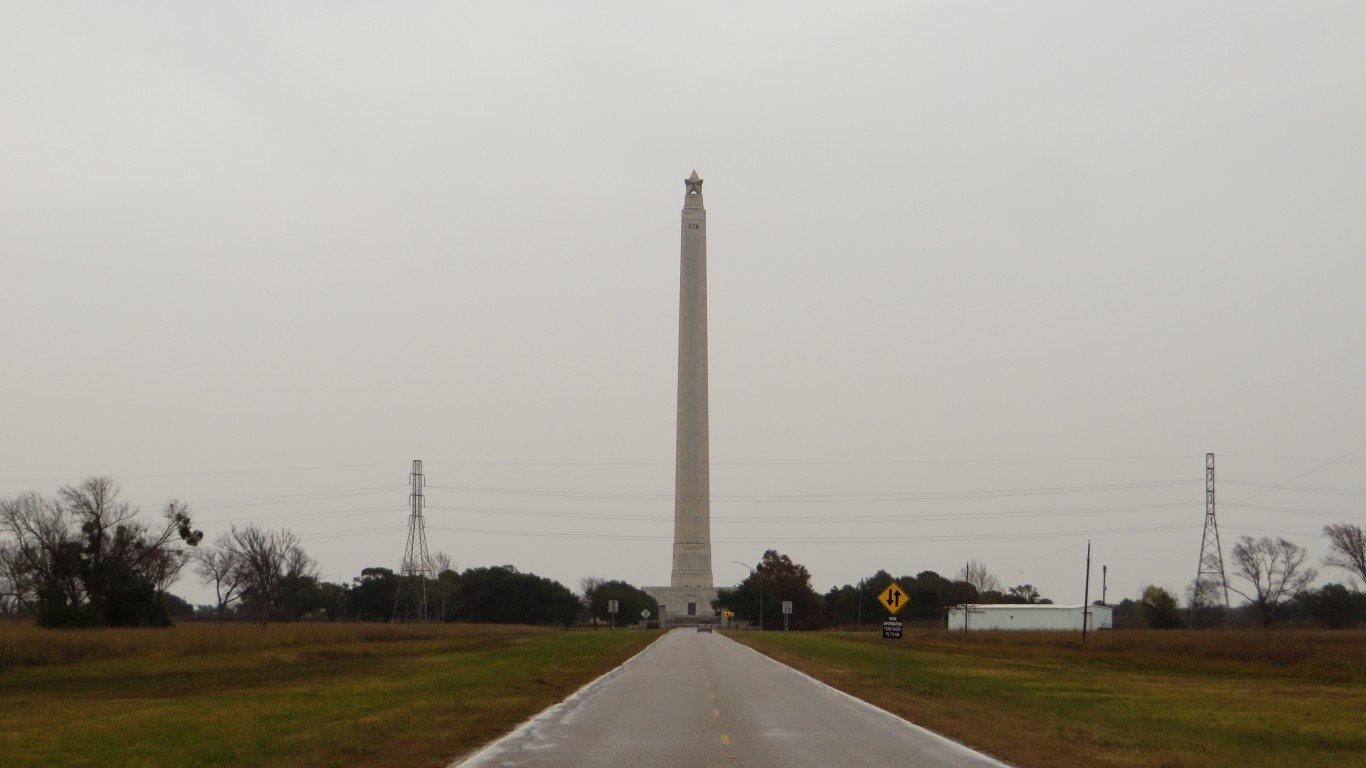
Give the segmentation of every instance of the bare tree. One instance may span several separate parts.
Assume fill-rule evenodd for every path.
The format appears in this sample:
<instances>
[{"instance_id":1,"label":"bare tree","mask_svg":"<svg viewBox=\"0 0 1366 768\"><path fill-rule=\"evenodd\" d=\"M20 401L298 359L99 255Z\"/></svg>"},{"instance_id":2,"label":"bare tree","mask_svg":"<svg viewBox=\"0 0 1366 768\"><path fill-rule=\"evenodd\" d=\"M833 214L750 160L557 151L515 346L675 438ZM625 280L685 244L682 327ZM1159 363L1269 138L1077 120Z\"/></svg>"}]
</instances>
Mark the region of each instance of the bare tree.
<instances>
[{"instance_id":1,"label":"bare tree","mask_svg":"<svg viewBox=\"0 0 1366 768\"><path fill-rule=\"evenodd\" d=\"M1283 538L1272 539L1267 537L1255 540L1248 536L1242 536L1232 549L1234 572L1252 585L1252 595L1229 587L1252 602L1259 612L1264 626L1268 626L1274 619L1275 613L1280 604L1303 592L1317 577L1316 570L1306 565L1309 555L1306 549Z\"/></svg>"},{"instance_id":2,"label":"bare tree","mask_svg":"<svg viewBox=\"0 0 1366 768\"><path fill-rule=\"evenodd\" d=\"M1187 586L1186 597L1190 627L1198 629L1227 625L1227 617L1224 595L1219 584L1208 578L1197 578Z\"/></svg>"},{"instance_id":3,"label":"bare tree","mask_svg":"<svg viewBox=\"0 0 1366 768\"><path fill-rule=\"evenodd\" d=\"M217 616L220 623L223 621L227 607L239 599L244 582L244 575L240 560L227 545L224 537L218 541L218 545L212 548L206 547L197 552L195 558L195 568L202 584L214 586L215 591Z\"/></svg>"},{"instance_id":4,"label":"bare tree","mask_svg":"<svg viewBox=\"0 0 1366 768\"><path fill-rule=\"evenodd\" d=\"M43 586L51 599L75 605L84 600L85 594L78 565L73 558L80 550L75 523L55 500L30 492L14 498L0 499L0 527L13 536L14 556L23 571L37 584Z\"/></svg>"},{"instance_id":5,"label":"bare tree","mask_svg":"<svg viewBox=\"0 0 1366 768\"><path fill-rule=\"evenodd\" d=\"M191 530L188 506L172 498L162 510L165 523L159 531L137 518L137 510L119 499L119 488L109 477L91 477L76 486L66 486L57 491L62 507L78 522L87 556L83 565L89 577L84 580L88 599L98 615L105 612L112 592L134 578L152 583L159 597L179 575L188 555L171 544L179 539L194 547L202 539L203 533Z\"/></svg>"},{"instance_id":6,"label":"bare tree","mask_svg":"<svg viewBox=\"0 0 1366 768\"><path fill-rule=\"evenodd\" d=\"M136 625L168 623L160 598L185 565L187 555L180 545L196 546L204 534L192 529L188 507L172 499L163 510L164 524L158 527L139 519L137 510L119 499L118 486L108 477L91 477L77 485L64 486L52 500L30 492L13 499L0 499L0 530L12 534L21 568L33 578L40 623L50 626Z\"/></svg>"},{"instance_id":7,"label":"bare tree","mask_svg":"<svg viewBox=\"0 0 1366 768\"><path fill-rule=\"evenodd\" d=\"M316 561L306 553L296 538L294 544L287 549L285 560L285 573L281 583L282 587L276 608L282 610L295 621L322 606L322 599Z\"/></svg>"},{"instance_id":8,"label":"bare tree","mask_svg":"<svg viewBox=\"0 0 1366 768\"><path fill-rule=\"evenodd\" d=\"M443 551L437 551L430 556L431 567L435 580L433 587L433 594L437 602L437 607L442 621L446 620L449 604L453 598L458 581L458 577L455 570L456 566L451 556Z\"/></svg>"},{"instance_id":9,"label":"bare tree","mask_svg":"<svg viewBox=\"0 0 1366 768\"><path fill-rule=\"evenodd\" d=\"M258 610L263 628L273 615L280 611L287 590L302 579L315 578L316 564L304 551L296 535L286 529L266 531L249 524L245 529L231 528L224 545L240 563L242 597Z\"/></svg>"},{"instance_id":10,"label":"bare tree","mask_svg":"<svg viewBox=\"0 0 1366 768\"><path fill-rule=\"evenodd\" d=\"M1330 551L1323 563L1327 566L1345 569L1350 573L1353 581L1358 579L1366 585L1366 534L1361 527L1345 523L1325 525L1322 533L1329 539Z\"/></svg>"},{"instance_id":11,"label":"bare tree","mask_svg":"<svg viewBox=\"0 0 1366 768\"><path fill-rule=\"evenodd\" d=\"M985 564L975 560L970 560L966 563L961 580L970 584L978 591L979 595L989 592L995 592L1000 593L1002 590L1001 583L998 578L988 572Z\"/></svg>"},{"instance_id":12,"label":"bare tree","mask_svg":"<svg viewBox=\"0 0 1366 768\"><path fill-rule=\"evenodd\" d=\"M454 564L452 557L447 553L443 551L437 551L430 556L431 568L434 573L438 575L444 571L453 570Z\"/></svg>"},{"instance_id":13,"label":"bare tree","mask_svg":"<svg viewBox=\"0 0 1366 768\"><path fill-rule=\"evenodd\" d=\"M582 593L585 597L604 584L606 580L600 577L581 577L579 582Z\"/></svg>"},{"instance_id":14,"label":"bare tree","mask_svg":"<svg viewBox=\"0 0 1366 768\"><path fill-rule=\"evenodd\" d=\"M203 536L202 532L189 530L190 511L188 505L172 498L163 509L163 516L172 522L165 534L167 543L171 541L175 535L180 535L182 528L186 529L182 540L192 545L195 550L165 546L158 546L153 552L149 553L146 561L145 572L155 585L158 595L165 594L178 579L180 574L187 565Z\"/></svg>"},{"instance_id":15,"label":"bare tree","mask_svg":"<svg viewBox=\"0 0 1366 768\"><path fill-rule=\"evenodd\" d=\"M595 630L598 628L598 619L596 614L592 610L593 597L596 591L602 587L607 581L600 577L580 577L581 601L589 613Z\"/></svg>"},{"instance_id":16,"label":"bare tree","mask_svg":"<svg viewBox=\"0 0 1366 768\"><path fill-rule=\"evenodd\" d=\"M0 542L0 612L9 612L17 624L23 615L31 606L34 595L34 579L20 555L18 547L14 542Z\"/></svg>"}]
</instances>

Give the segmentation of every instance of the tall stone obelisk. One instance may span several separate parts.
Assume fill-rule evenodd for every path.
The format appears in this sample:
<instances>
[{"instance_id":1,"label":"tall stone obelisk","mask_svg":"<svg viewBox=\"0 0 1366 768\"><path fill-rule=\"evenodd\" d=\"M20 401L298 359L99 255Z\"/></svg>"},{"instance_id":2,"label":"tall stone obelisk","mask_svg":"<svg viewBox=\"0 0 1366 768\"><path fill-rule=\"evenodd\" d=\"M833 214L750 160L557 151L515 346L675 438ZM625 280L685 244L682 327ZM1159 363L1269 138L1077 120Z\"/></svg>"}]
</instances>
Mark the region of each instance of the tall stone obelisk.
<instances>
[{"instance_id":1,"label":"tall stone obelisk","mask_svg":"<svg viewBox=\"0 0 1366 768\"><path fill-rule=\"evenodd\" d=\"M711 604L717 593L713 585L710 535L709 476L706 229L701 180L695 170L686 181L685 200L681 218L681 258L677 410L675 510L671 586L643 588L659 602L662 623L687 624L715 614Z\"/></svg>"},{"instance_id":2,"label":"tall stone obelisk","mask_svg":"<svg viewBox=\"0 0 1366 768\"><path fill-rule=\"evenodd\" d=\"M710 539L709 478L708 353L706 242L706 214L702 192L703 181L694 170L686 181L685 201L681 217L681 276L680 280L675 515L671 587L713 587Z\"/></svg>"}]
</instances>

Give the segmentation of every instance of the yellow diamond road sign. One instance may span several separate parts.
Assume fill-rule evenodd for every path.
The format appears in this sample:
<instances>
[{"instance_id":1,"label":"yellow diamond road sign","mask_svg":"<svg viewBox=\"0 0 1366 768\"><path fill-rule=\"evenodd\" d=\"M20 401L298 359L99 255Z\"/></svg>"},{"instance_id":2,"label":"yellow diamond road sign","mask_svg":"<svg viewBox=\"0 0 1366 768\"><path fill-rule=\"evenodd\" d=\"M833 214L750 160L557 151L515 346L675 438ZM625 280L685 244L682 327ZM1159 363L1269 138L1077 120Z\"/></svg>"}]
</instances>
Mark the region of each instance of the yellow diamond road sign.
<instances>
[{"instance_id":1,"label":"yellow diamond road sign","mask_svg":"<svg viewBox=\"0 0 1366 768\"><path fill-rule=\"evenodd\" d=\"M907 599L905 594L894 581L878 596L878 599L893 615L905 604Z\"/></svg>"}]
</instances>

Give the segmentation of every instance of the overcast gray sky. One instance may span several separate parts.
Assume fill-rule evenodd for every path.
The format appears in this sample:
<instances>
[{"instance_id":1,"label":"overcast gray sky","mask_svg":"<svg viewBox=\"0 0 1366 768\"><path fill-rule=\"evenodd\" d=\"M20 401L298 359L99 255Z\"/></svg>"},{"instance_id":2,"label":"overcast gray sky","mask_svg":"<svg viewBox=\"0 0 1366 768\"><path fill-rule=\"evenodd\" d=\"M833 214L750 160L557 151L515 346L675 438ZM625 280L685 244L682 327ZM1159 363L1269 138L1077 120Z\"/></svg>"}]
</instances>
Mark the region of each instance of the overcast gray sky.
<instances>
[{"instance_id":1,"label":"overcast gray sky","mask_svg":"<svg viewBox=\"0 0 1366 768\"><path fill-rule=\"evenodd\" d=\"M704 177L708 217L715 582L734 584L769 546L807 565L820 592L876 571L951 573L974 557L1009 585L1032 583L1058 602L1080 602L1087 539L1117 601L1151 582L1182 590L1195 574L1204 512L1204 453L1217 452L1224 550L1240 535L1285 535L1321 556L1323 523L1366 523L1366 141L1366 6L1356 2L499 3L4 3L0 34L0 410L0 496L110 474L150 514L172 495L190 503L210 537L243 522L295 530L330 580L348 580L368 565L396 567L405 545L409 461L426 461L429 544L463 567L509 563L576 587L584 575L666 585L670 570L680 207L688 173ZM174 591L207 600L188 575Z\"/></svg>"}]
</instances>

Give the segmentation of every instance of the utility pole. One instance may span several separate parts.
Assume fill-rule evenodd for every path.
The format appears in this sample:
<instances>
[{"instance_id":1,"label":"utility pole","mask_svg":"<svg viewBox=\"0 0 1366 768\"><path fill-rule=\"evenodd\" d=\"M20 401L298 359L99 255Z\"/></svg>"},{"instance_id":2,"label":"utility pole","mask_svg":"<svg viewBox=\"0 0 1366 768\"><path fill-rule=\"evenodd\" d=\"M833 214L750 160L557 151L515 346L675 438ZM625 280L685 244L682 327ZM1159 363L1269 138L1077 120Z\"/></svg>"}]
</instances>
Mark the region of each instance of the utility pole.
<instances>
[{"instance_id":1,"label":"utility pole","mask_svg":"<svg viewBox=\"0 0 1366 768\"><path fill-rule=\"evenodd\" d=\"M1091 542L1088 540L1084 594L1082 637L1083 643L1085 642L1089 617L1089 579L1091 563Z\"/></svg>"},{"instance_id":2,"label":"utility pole","mask_svg":"<svg viewBox=\"0 0 1366 768\"><path fill-rule=\"evenodd\" d=\"M437 621L438 617L432 609L427 580L434 576L425 536L425 526L423 514L425 477L422 460L413 460L410 478L410 510L407 542L400 568L400 579L395 601L393 621L423 623Z\"/></svg>"},{"instance_id":3,"label":"utility pole","mask_svg":"<svg viewBox=\"0 0 1366 768\"><path fill-rule=\"evenodd\" d=\"M1108 606L1107 596L1108 580L1108 565L1102 565L1102 603Z\"/></svg>"},{"instance_id":4,"label":"utility pole","mask_svg":"<svg viewBox=\"0 0 1366 768\"><path fill-rule=\"evenodd\" d=\"M861 615L862 613L862 591L864 583L864 579L860 579L858 590L857 621L857 628L861 633L862 625Z\"/></svg>"},{"instance_id":5,"label":"utility pole","mask_svg":"<svg viewBox=\"0 0 1366 768\"><path fill-rule=\"evenodd\" d=\"M1225 628L1231 628L1231 614L1229 604L1228 586L1225 573L1215 511L1215 453L1206 453L1206 510L1202 542L1193 597L1198 605L1203 603L1206 596L1212 590L1215 597L1222 591L1225 612Z\"/></svg>"}]
</instances>

